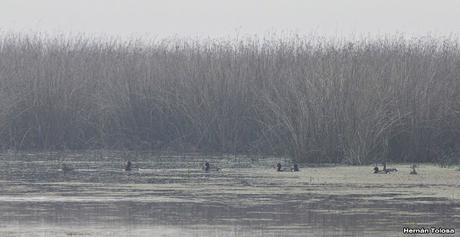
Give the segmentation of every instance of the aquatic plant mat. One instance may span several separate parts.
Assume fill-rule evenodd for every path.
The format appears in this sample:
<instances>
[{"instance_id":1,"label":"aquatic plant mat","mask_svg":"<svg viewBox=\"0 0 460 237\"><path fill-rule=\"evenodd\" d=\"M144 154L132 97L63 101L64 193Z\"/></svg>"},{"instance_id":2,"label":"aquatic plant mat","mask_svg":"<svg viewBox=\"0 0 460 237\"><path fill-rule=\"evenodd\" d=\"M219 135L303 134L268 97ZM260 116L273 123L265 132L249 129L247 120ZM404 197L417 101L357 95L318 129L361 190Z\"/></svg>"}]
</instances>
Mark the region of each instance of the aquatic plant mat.
<instances>
[{"instance_id":1,"label":"aquatic plant mat","mask_svg":"<svg viewBox=\"0 0 460 237\"><path fill-rule=\"evenodd\" d=\"M271 167L279 161L288 168L290 160L267 157L263 158L250 157L187 155L177 156L142 153L96 151L80 153L6 153L0 155L0 236L218 236L403 236L402 227L425 227L430 226L460 228L460 172L453 168L442 168L432 165L420 165L417 170L418 175L410 175L410 164L392 165L400 172L388 174L372 174L372 166L333 166L309 167L305 164L300 164L301 172L277 172ZM212 166L223 168L220 172L203 173L200 166L206 159ZM134 168L133 172L124 172L122 164L131 159ZM69 172L60 171L63 162L76 170Z\"/></svg>"}]
</instances>

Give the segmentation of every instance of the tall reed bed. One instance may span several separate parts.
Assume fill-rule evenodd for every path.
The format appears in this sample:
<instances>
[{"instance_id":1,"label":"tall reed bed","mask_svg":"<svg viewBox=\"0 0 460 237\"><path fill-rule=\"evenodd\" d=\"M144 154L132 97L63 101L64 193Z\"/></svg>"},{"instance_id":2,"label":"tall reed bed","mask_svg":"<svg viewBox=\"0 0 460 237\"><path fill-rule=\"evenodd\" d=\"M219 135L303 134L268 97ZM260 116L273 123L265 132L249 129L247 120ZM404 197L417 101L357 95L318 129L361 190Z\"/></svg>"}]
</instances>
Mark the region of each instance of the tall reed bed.
<instances>
[{"instance_id":1,"label":"tall reed bed","mask_svg":"<svg viewBox=\"0 0 460 237\"><path fill-rule=\"evenodd\" d=\"M402 161L437 161L458 152L460 137L460 49L457 40L420 39L416 40L393 39L349 41L325 41L291 37L284 39L251 39L228 41L207 41L175 40L147 43L139 41L108 41L80 38L65 39L34 36L2 35L0 39L0 146L4 149L144 149L249 154L269 154L290 156L300 161L317 162L342 162L356 164L385 160Z\"/></svg>"}]
</instances>

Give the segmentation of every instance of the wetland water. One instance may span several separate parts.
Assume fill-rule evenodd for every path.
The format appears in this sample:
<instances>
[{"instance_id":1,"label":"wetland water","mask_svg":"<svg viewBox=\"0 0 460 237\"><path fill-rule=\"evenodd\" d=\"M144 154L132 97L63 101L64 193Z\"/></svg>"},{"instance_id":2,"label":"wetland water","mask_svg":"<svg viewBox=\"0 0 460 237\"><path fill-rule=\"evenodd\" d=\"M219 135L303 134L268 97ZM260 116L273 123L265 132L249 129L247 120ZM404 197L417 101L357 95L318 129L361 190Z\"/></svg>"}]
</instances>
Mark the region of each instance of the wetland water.
<instances>
[{"instance_id":1,"label":"wetland water","mask_svg":"<svg viewBox=\"0 0 460 237\"><path fill-rule=\"evenodd\" d=\"M402 226L421 227L434 226L456 228L456 237L460 227L460 171L422 164L418 169L419 175L409 175L409 165L396 165L400 172L392 174L372 174L372 167L307 167L301 165L301 172L276 172L271 167L279 160L274 158L254 159L243 157L206 157L197 155L177 156L160 156L147 153L106 152L68 153L0 154L0 236L322 236L402 236ZM205 160L222 168L220 172L203 173L200 167ZM133 162L134 170L130 172L123 172L123 163L129 159ZM60 165L64 162L76 169L70 172L61 172Z\"/></svg>"}]
</instances>

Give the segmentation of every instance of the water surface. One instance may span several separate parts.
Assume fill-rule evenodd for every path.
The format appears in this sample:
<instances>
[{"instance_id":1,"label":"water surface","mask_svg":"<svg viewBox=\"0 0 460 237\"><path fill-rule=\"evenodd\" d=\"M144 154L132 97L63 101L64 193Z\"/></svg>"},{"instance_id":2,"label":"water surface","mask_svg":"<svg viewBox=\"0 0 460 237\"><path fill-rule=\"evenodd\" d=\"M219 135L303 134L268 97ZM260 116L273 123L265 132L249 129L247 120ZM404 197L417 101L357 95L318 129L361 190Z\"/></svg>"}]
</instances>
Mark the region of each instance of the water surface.
<instances>
[{"instance_id":1,"label":"water surface","mask_svg":"<svg viewBox=\"0 0 460 237\"><path fill-rule=\"evenodd\" d=\"M453 169L444 169L429 165L422 165L419 169L419 175L409 175L409 165L398 165L399 173L385 175L373 175L371 167L349 167L345 166L309 167L305 164L301 165L301 172L276 172L271 167L279 161L286 165L290 164L288 160L272 158L188 155L176 156L147 153L97 151L77 153L6 153L0 155L0 236L402 236L402 226L425 226L460 227L460 172ZM206 160L223 170L219 172L203 173L200 165ZM123 172L123 163L129 159L134 163L133 172ZM59 168L63 162L75 168L72 172L64 172Z\"/></svg>"}]
</instances>

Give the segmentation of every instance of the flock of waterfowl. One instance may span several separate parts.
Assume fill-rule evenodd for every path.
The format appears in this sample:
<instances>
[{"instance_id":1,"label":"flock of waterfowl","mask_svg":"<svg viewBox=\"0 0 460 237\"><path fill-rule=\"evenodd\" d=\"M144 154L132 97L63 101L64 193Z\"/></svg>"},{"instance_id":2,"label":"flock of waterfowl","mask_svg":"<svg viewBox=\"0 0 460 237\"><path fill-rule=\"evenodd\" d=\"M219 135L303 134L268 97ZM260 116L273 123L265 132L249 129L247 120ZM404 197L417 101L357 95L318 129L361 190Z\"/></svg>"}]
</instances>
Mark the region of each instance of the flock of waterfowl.
<instances>
[{"instance_id":1,"label":"flock of waterfowl","mask_svg":"<svg viewBox=\"0 0 460 237\"><path fill-rule=\"evenodd\" d=\"M381 171L378 166L379 165L375 165L375 167L373 169L373 173L376 174L386 174L394 172L398 172L398 169L394 168L388 168L386 167L386 163L383 163L383 168ZM416 175L417 173L416 168L415 170L416 166L414 163L411 167L411 171L410 174L412 175Z\"/></svg>"},{"instance_id":2,"label":"flock of waterfowl","mask_svg":"<svg viewBox=\"0 0 460 237\"><path fill-rule=\"evenodd\" d=\"M386 163L383 163L383 169L379 169L378 165L376 165L373 169L373 173L376 174L386 174L399 171L395 168L388 168L386 167ZM277 163L275 167L274 167L278 173L279 172L291 171L292 172L298 172L300 171L299 167L297 163L294 163L290 169L286 169L282 167L281 163ZM217 167L212 167L208 161L205 161L205 162L202 167L203 171L206 172L217 171L221 171L221 168ZM69 165L63 164L62 163L61 169L63 172L67 172L74 171L74 168L70 167ZM127 161L124 168L124 171L128 171L126 172L132 171L133 167L132 168L133 165L131 161ZM415 170L416 166L417 165L412 165L410 174L412 175L416 175L417 171Z\"/></svg>"},{"instance_id":3,"label":"flock of waterfowl","mask_svg":"<svg viewBox=\"0 0 460 237\"><path fill-rule=\"evenodd\" d=\"M290 170L285 170L284 167L283 169L281 163L277 163L276 167L276 171L279 172L288 171ZM296 172L300 171L298 165L299 164L294 163L292 167L290 169L291 172Z\"/></svg>"},{"instance_id":4,"label":"flock of waterfowl","mask_svg":"<svg viewBox=\"0 0 460 237\"><path fill-rule=\"evenodd\" d=\"M204 172L219 171L221 171L221 168L217 167L212 167L208 161L205 161L202 168ZM64 163L61 166L61 171L66 172L74 171L75 169L72 167ZM128 172L133 170L133 165L131 161L127 161L124 167L124 171L128 171ZM277 172L280 172L289 171L281 167L283 166L280 164L282 163L277 163L276 167L275 167ZM299 169L299 168L298 164L294 163L292 167L291 166L290 171L295 172L301 171Z\"/></svg>"}]
</instances>

